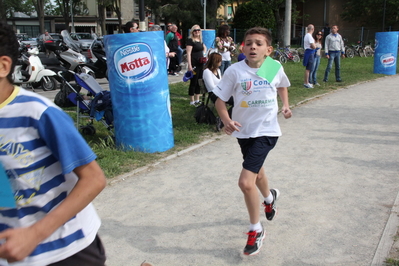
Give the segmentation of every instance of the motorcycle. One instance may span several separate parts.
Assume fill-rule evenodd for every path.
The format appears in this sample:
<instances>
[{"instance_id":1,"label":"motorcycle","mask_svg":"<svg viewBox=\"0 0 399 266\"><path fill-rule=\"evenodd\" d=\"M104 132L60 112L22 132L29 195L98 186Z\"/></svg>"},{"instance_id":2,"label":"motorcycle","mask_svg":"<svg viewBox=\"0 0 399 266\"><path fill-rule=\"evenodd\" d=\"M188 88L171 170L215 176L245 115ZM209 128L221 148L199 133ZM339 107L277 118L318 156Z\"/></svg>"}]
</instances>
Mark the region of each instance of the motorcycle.
<instances>
[{"instance_id":1,"label":"motorcycle","mask_svg":"<svg viewBox=\"0 0 399 266\"><path fill-rule=\"evenodd\" d=\"M95 38L95 39L90 46L88 50L89 55L89 59L94 57L97 59L93 65L89 66L94 70L96 78L104 78L108 79L107 60L105 51L102 38Z\"/></svg>"},{"instance_id":2,"label":"motorcycle","mask_svg":"<svg viewBox=\"0 0 399 266\"><path fill-rule=\"evenodd\" d=\"M85 73L95 77L95 72L88 66L91 64L89 59L79 52L80 48L74 43L66 30L61 31L62 40L47 40L44 44L45 48L53 52L58 60L60 61L62 68L63 66L66 70L70 70L76 73Z\"/></svg>"},{"instance_id":3,"label":"motorcycle","mask_svg":"<svg viewBox=\"0 0 399 266\"><path fill-rule=\"evenodd\" d=\"M16 65L12 76L14 84L21 85L21 86L25 84L34 91L34 89L41 86L44 91L56 90L57 86L57 82L55 78L58 75L53 71L45 68L42 63L38 55L39 51L37 47L27 50L27 52L24 46L20 51L21 56ZM23 52L26 51L26 53Z\"/></svg>"}]
</instances>

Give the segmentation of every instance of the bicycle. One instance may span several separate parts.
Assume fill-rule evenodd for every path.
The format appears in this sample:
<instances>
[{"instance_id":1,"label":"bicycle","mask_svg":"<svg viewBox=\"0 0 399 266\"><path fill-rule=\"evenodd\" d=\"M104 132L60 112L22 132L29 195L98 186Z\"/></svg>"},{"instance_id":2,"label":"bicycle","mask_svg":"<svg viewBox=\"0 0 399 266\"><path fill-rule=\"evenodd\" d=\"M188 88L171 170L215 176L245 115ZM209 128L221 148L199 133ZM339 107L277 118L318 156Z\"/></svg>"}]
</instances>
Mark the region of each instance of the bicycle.
<instances>
[{"instance_id":1,"label":"bicycle","mask_svg":"<svg viewBox=\"0 0 399 266\"><path fill-rule=\"evenodd\" d=\"M298 54L298 53L293 50L291 50L289 46L288 46L284 48L284 53L288 60L292 61L296 63L300 62L300 58Z\"/></svg>"},{"instance_id":2,"label":"bicycle","mask_svg":"<svg viewBox=\"0 0 399 266\"><path fill-rule=\"evenodd\" d=\"M360 41L359 40L357 45L352 45L353 51L354 49L355 54L361 57L367 57L367 56L365 52L363 47L362 46L362 42Z\"/></svg>"},{"instance_id":3,"label":"bicycle","mask_svg":"<svg viewBox=\"0 0 399 266\"><path fill-rule=\"evenodd\" d=\"M374 50L371 46L370 42L369 41L368 46L367 44L364 48L364 50L366 57L373 57L374 55Z\"/></svg>"},{"instance_id":4,"label":"bicycle","mask_svg":"<svg viewBox=\"0 0 399 266\"><path fill-rule=\"evenodd\" d=\"M287 62L287 58L283 50L280 48L278 43L277 42L277 47L273 56L273 59L276 59L282 63L286 63Z\"/></svg>"},{"instance_id":5,"label":"bicycle","mask_svg":"<svg viewBox=\"0 0 399 266\"><path fill-rule=\"evenodd\" d=\"M347 58L353 58L355 53L353 49L347 45L345 43L345 54ZM344 42L346 43L347 41L348 40L344 38Z\"/></svg>"},{"instance_id":6,"label":"bicycle","mask_svg":"<svg viewBox=\"0 0 399 266\"><path fill-rule=\"evenodd\" d=\"M273 59L278 59L281 63L285 63L289 60L294 62L296 63L300 62L300 58L298 54L290 49L289 47L281 48L279 47L279 43L277 43L277 47L274 54Z\"/></svg>"}]
</instances>

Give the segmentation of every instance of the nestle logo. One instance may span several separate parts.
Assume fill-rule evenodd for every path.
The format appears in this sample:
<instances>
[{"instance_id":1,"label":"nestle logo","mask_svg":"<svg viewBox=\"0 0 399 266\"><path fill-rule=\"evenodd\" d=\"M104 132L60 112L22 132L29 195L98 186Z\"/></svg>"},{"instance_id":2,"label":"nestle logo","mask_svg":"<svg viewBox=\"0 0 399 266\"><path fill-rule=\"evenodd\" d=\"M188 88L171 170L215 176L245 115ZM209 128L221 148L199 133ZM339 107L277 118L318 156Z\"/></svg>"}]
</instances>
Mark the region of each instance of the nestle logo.
<instances>
[{"instance_id":1,"label":"nestle logo","mask_svg":"<svg viewBox=\"0 0 399 266\"><path fill-rule=\"evenodd\" d=\"M396 63L395 56L391 53L387 53L389 54L385 54L380 57L380 61L383 66L386 67L390 67L395 65L395 61Z\"/></svg>"},{"instance_id":2,"label":"nestle logo","mask_svg":"<svg viewBox=\"0 0 399 266\"><path fill-rule=\"evenodd\" d=\"M118 74L124 78L127 78L135 80L139 80L148 76L153 72L154 66L153 53L151 49L147 44L143 43L135 43L118 49L115 53L115 66L118 72Z\"/></svg>"}]
</instances>

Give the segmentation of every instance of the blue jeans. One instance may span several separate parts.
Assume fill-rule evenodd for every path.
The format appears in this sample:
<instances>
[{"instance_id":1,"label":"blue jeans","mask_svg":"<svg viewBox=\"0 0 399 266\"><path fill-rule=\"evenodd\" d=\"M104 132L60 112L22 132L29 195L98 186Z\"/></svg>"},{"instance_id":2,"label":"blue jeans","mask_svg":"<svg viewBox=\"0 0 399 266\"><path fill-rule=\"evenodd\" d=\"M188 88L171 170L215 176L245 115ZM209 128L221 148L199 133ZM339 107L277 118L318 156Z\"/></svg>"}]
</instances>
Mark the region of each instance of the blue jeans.
<instances>
[{"instance_id":1,"label":"blue jeans","mask_svg":"<svg viewBox=\"0 0 399 266\"><path fill-rule=\"evenodd\" d=\"M221 72L222 76L226 70L230 65L231 67L231 61L222 61L220 68Z\"/></svg>"},{"instance_id":2,"label":"blue jeans","mask_svg":"<svg viewBox=\"0 0 399 266\"><path fill-rule=\"evenodd\" d=\"M317 71L319 67L320 63L320 56L315 56L313 64L313 69L310 73L309 78L309 83L312 84L316 84L317 82Z\"/></svg>"},{"instance_id":3,"label":"blue jeans","mask_svg":"<svg viewBox=\"0 0 399 266\"><path fill-rule=\"evenodd\" d=\"M341 80L340 73L340 59L341 53L339 52L331 52L333 53L329 53L329 57L328 62L323 81L328 81L328 77L334 61L335 67L335 73L336 81L340 81Z\"/></svg>"}]
</instances>

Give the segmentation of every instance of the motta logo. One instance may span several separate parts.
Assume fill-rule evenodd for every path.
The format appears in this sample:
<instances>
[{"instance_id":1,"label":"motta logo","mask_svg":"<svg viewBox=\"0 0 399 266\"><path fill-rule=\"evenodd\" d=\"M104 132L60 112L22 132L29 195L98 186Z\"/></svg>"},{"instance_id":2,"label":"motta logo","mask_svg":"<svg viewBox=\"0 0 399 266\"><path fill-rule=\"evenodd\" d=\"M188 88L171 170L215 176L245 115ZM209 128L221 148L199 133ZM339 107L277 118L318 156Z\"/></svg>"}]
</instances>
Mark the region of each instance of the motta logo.
<instances>
[{"instance_id":1,"label":"motta logo","mask_svg":"<svg viewBox=\"0 0 399 266\"><path fill-rule=\"evenodd\" d=\"M396 61L395 57L392 53L388 53L386 54L385 54L380 57L380 61L383 66L385 67L389 67L394 66Z\"/></svg>"},{"instance_id":2,"label":"motta logo","mask_svg":"<svg viewBox=\"0 0 399 266\"><path fill-rule=\"evenodd\" d=\"M126 78L137 80L143 79L152 73L154 68L154 64L153 53L151 49L147 44L143 43L135 43L123 47L119 49L115 52L115 67L117 70L119 75Z\"/></svg>"}]
</instances>

